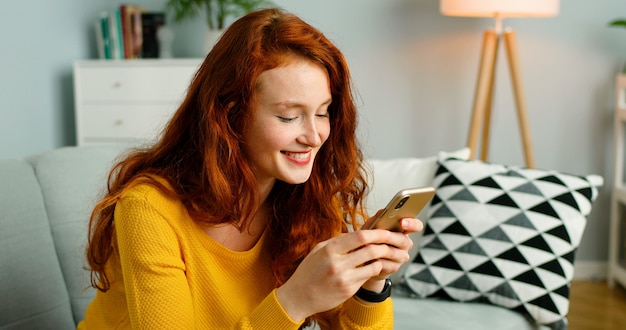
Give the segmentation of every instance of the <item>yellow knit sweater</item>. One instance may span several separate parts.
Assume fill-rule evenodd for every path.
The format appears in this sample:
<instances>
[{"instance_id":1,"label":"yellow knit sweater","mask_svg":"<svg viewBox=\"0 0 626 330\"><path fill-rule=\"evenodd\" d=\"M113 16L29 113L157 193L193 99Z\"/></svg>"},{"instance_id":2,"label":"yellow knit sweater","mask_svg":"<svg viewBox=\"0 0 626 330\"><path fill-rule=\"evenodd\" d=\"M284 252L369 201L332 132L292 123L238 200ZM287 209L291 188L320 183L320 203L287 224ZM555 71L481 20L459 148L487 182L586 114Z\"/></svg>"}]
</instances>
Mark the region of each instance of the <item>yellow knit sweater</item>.
<instances>
[{"instance_id":1,"label":"yellow knit sweater","mask_svg":"<svg viewBox=\"0 0 626 330\"><path fill-rule=\"evenodd\" d=\"M185 208L179 201L170 199L157 188L143 182L126 191L117 204L114 219L119 255L114 255L108 266L112 287L105 293L99 291L86 311L85 320L78 325L79 329L297 329L301 324L290 319L276 298L267 245L271 243L264 235L252 249L244 252L236 252L228 249L211 239L189 216ZM343 304L339 312L329 315L332 329L393 329L392 303L390 299L375 305L365 305L352 298Z\"/></svg>"}]
</instances>

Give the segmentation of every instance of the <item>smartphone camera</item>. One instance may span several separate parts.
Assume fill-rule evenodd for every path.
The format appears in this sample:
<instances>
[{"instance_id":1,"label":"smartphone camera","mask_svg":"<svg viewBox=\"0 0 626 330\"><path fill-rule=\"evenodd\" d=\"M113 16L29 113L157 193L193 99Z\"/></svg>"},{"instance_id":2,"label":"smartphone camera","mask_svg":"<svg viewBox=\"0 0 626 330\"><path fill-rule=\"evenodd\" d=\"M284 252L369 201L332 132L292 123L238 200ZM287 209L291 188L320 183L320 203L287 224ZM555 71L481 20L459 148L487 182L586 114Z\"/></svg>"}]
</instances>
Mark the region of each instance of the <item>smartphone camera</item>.
<instances>
[{"instance_id":1,"label":"smartphone camera","mask_svg":"<svg viewBox=\"0 0 626 330\"><path fill-rule=\"evenodd\" d=\"M410 196L406 196L400 200L396 205L394 208L396 210L400 209L407 201L408 200Z\"/></svg>"}]
</instances>

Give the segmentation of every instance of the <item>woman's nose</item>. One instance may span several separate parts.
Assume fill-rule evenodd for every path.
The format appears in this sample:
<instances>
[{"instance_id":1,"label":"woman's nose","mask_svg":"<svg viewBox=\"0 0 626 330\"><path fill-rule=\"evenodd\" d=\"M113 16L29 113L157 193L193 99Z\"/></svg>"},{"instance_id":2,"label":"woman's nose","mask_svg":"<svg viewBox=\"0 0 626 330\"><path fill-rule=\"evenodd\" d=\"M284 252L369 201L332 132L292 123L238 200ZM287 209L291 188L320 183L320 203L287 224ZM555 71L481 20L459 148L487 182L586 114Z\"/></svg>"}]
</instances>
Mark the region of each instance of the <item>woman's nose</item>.
<instances>
[{"instance_id":1,"label":"woman's nose","mask_svg":"<svg viewBox=\"0 0 626 330\"><path fill-rule=\"evenodd\" d=\"M309 146L314 147L318 147L321 145L322 141L319 130L316 123L315 119L311 119L306 121L303 128L304 128L303 132L301 136L302 138L301 142Z\"/></svg>"}]
</instances>

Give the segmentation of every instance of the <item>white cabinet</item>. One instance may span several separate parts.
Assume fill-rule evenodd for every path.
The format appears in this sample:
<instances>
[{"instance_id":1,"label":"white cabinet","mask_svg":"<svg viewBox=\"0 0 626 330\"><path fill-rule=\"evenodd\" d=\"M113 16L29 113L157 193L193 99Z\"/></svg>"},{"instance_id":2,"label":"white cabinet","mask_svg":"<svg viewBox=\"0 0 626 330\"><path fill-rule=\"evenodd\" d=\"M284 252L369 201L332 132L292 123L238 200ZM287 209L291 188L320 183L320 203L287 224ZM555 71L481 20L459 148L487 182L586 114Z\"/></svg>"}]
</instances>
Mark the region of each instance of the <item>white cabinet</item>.
<instances>
[{"instance_id":1,"label":"white cabinet","mask_svg":"<svg viewBox=\"0 0 626 330\"><path fill-rule=\"evenodd\" d=\"M626 148L626 74L619 74L616 79L616 105L614 126L614 177L611 206L610 242L609 251L609 271L608 280L610 287L617 283L626 288L626 184L624 180L625 173L624 160Z\"/></svg>"},{"instance_id":2,"label":"white cabinet","mask_svg":"<svg viewBox=\"0 0 626 330\"><path fill-rule=\"evenodd\" d=\"M138 60L116 61L92 60L74 62L75 114L77 145L116 143L132 143L149 141L157 137L166 123L172 116L183 99L194 74L201 63L201 59L172 59L164 60L157 59L153 60Z\"/></svg>"}]
</instances>

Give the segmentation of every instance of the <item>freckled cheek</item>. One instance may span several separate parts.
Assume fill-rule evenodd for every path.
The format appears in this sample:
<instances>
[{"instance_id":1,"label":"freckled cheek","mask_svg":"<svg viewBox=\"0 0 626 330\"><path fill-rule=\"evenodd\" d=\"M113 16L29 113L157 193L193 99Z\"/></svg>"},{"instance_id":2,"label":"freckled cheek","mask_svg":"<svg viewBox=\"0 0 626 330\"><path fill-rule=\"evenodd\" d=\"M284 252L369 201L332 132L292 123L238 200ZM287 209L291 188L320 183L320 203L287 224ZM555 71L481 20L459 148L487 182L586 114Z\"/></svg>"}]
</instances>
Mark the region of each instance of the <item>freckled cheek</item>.
<instances>
[{"instance_id":1,"label":"freckled cheek","mask_svg":"<svg viewBox=\"0 0 626 330\"><path fill-rule=\"evenodd\" d=\"M322 141L323 142L324 142L328 139L331 130L330 125L327 125L320 129L319 130L319 134Z\"/></svg>"},{"instance_id":2,"label":"freckled cheek","mask_svg":"<svg viewBox=\"0 0 626 330\"><path fill-rule=\"evenodd\" d=\"M277 130L267 129L265 133L267 134L263 137L258 139L258 143L272 149L281 150L287 148L291 143L294 138L295 133L289 131L283 130Z\"/></svg>"}]
</instances>

